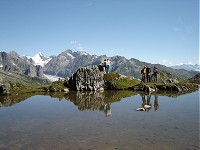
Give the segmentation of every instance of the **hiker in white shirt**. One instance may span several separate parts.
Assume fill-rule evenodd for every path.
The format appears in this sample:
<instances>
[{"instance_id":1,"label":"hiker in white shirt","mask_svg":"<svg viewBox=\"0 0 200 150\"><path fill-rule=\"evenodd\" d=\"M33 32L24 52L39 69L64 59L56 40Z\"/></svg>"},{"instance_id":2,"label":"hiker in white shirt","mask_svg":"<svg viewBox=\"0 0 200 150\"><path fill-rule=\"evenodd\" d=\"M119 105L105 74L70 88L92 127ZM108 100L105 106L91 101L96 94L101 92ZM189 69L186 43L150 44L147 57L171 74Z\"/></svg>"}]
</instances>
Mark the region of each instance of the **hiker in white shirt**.
<instances>
[{"instance_id":1,"label":"hiker in white shirt","mask_svg":"<svg viewBox=\"0 0 200 150\"><path fill-rule=\"evenodd\" d=\"M108 59L107 58L106 65L106 73L109 73L110 71L111 61Z\"/></svg>"}]
</instances>

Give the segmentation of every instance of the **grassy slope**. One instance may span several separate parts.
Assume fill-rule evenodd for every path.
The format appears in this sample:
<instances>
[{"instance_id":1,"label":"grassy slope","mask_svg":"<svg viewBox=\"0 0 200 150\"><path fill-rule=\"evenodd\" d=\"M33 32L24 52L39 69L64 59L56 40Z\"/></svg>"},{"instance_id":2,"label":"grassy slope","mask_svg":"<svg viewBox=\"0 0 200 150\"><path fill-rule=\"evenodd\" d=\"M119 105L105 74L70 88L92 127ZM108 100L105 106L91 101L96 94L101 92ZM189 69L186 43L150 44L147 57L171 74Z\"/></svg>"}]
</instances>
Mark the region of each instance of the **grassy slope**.
<instances>
[{"instance_id":1,"label":"grassy slope","mask_svg":"<svg viewBox=\"0 0 200 150\"><path fill-rule=\"evenodd\" d=\"M31 86L46 85L50 83L51 82L46 79L40 79L35 77L31 77L21 74L20 74L13 72L7 72L0 70L0 81L1 85L3 83L10 82L15 83L19 83L29 86Z\"/></svg>"}]
</instances>

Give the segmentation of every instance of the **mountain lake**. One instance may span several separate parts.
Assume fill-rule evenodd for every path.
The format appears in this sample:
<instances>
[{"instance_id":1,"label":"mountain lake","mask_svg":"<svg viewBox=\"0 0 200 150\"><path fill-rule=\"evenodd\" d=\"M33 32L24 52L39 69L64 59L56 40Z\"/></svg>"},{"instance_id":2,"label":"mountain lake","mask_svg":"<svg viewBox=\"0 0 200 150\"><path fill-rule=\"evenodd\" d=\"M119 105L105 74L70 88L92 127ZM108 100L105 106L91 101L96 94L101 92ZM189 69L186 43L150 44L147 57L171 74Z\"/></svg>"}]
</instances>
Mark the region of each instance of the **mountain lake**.
<instances>
[{"instance_id":1,"label":"mountain lake","mask_svg":"<svg viewBox=\"0 0 200 150\"><path fill-rule=\"evenodd\" d=\"M75 92L71 91L68 93L55 93L36 95L18 95L14 96L0 97L0 150L117 150L180 150L199 150L199 125L200 121L199 114L199 91L195 91L190 93L174 93L170 92L154 93L150 94L146 93L129 91L105 91L101 93L95 92ZM146 105L151 106L143 111L137 111L137 109Z\"/></svg>"}]
</instances>

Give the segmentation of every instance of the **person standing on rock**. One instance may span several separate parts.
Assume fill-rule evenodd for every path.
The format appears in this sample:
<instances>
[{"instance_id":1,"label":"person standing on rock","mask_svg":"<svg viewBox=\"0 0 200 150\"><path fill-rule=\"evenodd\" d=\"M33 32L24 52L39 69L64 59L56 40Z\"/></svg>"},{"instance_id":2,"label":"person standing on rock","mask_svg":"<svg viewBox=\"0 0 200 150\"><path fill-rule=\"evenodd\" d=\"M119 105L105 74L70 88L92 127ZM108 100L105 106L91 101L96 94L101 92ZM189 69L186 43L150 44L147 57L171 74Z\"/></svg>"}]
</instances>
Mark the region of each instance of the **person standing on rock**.
<instances>
[{"instance_id":1,"label":"person standing on rock","mask_svg":"<svg viewBox=\"0 0 200 150\"><path fill-rule=\"evenodd\" d=\"M143 66L145 67L141 70L142 78L142 82L145 82L146 74L146 66Z\"/></svg>"},{"instance_id":2,"label":"person standing on rock","mask_svg":"<svg viewBox=\"0 0 200 150\"><path fill-rule=\"evenodd\" d=\"M109 73L110 71L111 61L108 59L107 58L106 65L106 73Z\"/></svg>"},{"instance_id":3,"label":"person standing on rock","mask_svg":"<svg viewBox=\"0 0 200 150\"><path fill-rule=\"evenodd\" d=\"M158 68L155 66L154 65L153 73L154 81L157 81Z\"/></svg>"},{"instance_id":4,"label":"person standing on rock","mask_svg":"<svg viewBox=\"0 0 200 150\"><path fill-rule=\"evenodd\" d=\"M147 65L146 68L146 74L147 82L150 82L150 76L151 70Z\"/></svg>"},{"instance_id":5,"label":"person standing on rock","mask_svg":"<svg viewBox=\"0 0 200 150\"><path fill-rule=\"evenodd\" d=\"M103 65L105 69L106 72L106 59L104 59Z\"/></svg>"}]
</instances>

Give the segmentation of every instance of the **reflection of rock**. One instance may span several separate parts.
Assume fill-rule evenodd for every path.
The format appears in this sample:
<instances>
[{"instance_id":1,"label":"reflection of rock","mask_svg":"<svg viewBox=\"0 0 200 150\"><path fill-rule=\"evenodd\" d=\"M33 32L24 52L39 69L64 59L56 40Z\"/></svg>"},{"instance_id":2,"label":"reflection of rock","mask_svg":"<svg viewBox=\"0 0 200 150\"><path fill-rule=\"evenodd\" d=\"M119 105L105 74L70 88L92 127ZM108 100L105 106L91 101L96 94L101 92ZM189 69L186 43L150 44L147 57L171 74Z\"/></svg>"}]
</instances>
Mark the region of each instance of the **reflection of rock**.
<instances>
[{"instance_id":1,"label":"reflection of rock","mask_svg":"<svg viewBox=\"0 0 200 150\"><path fill-rule=\"evenodd\" d=\"M69 80L67 85L70 89L80 91L92 91L103 90L104 81L103 78L103 72L101 72L97 66L89 66L87 67L83 67L78 69L76 73L74 73L72 77Z\"/></svg>"},{"instance_id":2,"label":"reflection of rock","mask_svg":"<svg viewBox=\"0 0 200 150\"><path fill-rule=\"evenodd\" d=\"M71 101L76 105L77 105L79 110L100 110L101 106L105 105L105 102L103 101L104 97L102 93L92 92L77 92L77 93L76 97L66 97Z\"/></svg>"},{"instance_id":3,"label":"reflection of rock","mask_svg":"<svg viewBox=\"0 0 200 150\"><path fill-rule=\"evenodd\" d=\"M161 90L176 91L181 92L185 92L193 89L189 88L191 87L187 87L182 85L170 84L172 85L157 85L157 87L156 85L157 89Z\"/></svg>"},{"instance_id":4,"label":"reflection of rock","mask_svg":"<svg viewBox=\"0 0 200 150\"><path fill-rule=\"evenodd\" d=\"M135 92L131 91L106 91L102 92L92 91L80 91L74 92L76 91L70 91L69 93L65 93L64 95L65 99L66 99L72 102L77 106L78 106L78 109L83 110L96 110L105 111L105 115L107 113L108 117L111 113L111 110L109 110L110 104L112 104L114 102L119 101L123 98L132 96L132 95L136 94Z\"/></svg>"},{"instance_id":5,"label":"reflection of rock","mask_svg":"<svg viewBox=\"0 0 200 150\"><path fill-rule=\"evenodd\" d=\"M146 110L142 107L135 109L138 111L144 111Z\"/></svg>"}]
</instances>

